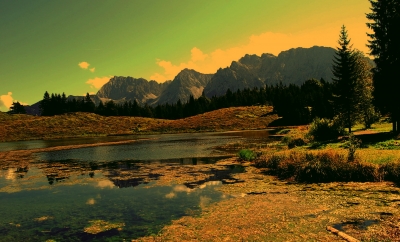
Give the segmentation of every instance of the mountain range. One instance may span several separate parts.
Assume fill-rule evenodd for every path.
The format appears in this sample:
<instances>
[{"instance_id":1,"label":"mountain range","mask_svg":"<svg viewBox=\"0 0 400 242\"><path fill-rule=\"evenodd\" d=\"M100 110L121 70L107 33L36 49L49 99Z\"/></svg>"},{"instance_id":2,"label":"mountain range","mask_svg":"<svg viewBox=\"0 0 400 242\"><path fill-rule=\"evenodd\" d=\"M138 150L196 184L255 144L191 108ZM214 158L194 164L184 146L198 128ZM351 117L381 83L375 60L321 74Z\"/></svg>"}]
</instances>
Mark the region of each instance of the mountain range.
<instances>
[{"instance_id":1,"label":"mountain range","mask_svg":"<svg viewBox=\"0 0 400 242\"><path fill-rule=\"evenodd\" d=\"M335 49L328 47L315 46L310 48L295 48L282 52L277 56L272 54L252 55L246 55L237 61L233 61L229 67L218 69L216 73L212 74L203 74L191 69L184 69L171 81L160 83L153 81L148 81L141 78L137 79L130 77L114 77L100 89L96 95L103 101L112 100L119 102L124 101L131 101L135 100L139 103L153 105L169 103L170 104L176 103L179 99L184 103L188 101L191 94L195 98L200 97L203 93L208 97L224 95L228 88L232 91L247 88L260 87L281 82L284 84L296 84L300 85L307 80L313 78L319 79L322 78L327 81L331 80L333 76L331 71Z\"/></svg>"},{"instance_id":2,"label":"mountain range","mask_svg":"<svg viewBox=\"0 0 400 242\"><path fill-rule=\"evenodd\" d=\"M217 70L215 74L205 74L189 69L182 70L173 80L162 83L141 78L114 76L105 84L100 89L96 94L91 96L96 105L101 101L105 102L111 100L119 103L136 100L140 104L156 105L168 103L173 104L179 100L183 103L187 102L192 94L193 98L197 98L204 94L208 97L224 95L228 89L235 91L239 89L261 87L282 82L284 84L295 84L300 85L307 80L313 78L318 79L322 78L329 82L333 78L332 67L335 49L328 47L315 46L310 48L295 48L283 51L277 56L267 53L260 56L254 55L246 55L237 61L233 61L229 67L221 68ZM374 62L368 58L372 66ZM75 96L77 99L83 98Z\"/></svg>"}]
</instances>

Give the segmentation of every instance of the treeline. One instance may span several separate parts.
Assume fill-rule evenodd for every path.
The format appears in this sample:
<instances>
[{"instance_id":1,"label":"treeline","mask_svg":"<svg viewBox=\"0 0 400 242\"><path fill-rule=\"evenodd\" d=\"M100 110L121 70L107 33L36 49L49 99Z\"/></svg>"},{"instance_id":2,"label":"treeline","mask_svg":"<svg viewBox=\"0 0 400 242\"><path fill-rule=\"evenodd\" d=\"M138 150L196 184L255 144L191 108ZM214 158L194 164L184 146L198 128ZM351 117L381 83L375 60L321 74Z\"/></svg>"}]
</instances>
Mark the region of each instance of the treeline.
<instances>
[{"instance_id":1,"label":"treeline","mask_svg":"<svg viewBox=\"0 0 400 242\"><path fill-rule=\"evenodd\" d=\"M106 116L130 116L147 117L165 119L179 119L223 108L243 106L260 105L273 105L276 113L284 118L294 124L301 124L310 122L315 117L322 117L331 118L333 115L333 108L329 101L332 94L332 85L322 79L320 80L310 79L300 86L294 85L285 85L281 83L276 85L267 85L266 87L240 90L233 92L228 89L225 95L217 97L208 98L203 95L196 99L191 95L187 103L183 103L179 100L174 104L164 104L155 106L143 105L139 105L136 100L118 104L113 101L101 102L96 106L88 93L83 99L68 99L65 94L50 94L46 92L43 99L40 104L41 111L41 115L46 116L58 115L69 112L88 112Z\"/></svg>"}]
</instances>

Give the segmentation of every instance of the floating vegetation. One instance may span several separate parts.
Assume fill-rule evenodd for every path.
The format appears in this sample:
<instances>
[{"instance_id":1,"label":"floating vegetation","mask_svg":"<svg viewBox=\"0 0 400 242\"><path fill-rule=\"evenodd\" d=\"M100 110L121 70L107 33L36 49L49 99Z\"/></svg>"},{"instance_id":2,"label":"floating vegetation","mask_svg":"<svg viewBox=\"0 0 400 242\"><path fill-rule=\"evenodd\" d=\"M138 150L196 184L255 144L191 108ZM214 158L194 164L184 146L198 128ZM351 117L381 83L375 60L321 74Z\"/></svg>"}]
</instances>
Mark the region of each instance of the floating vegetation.
<instances>
[{"instance_id":1,"label":"floating vegetation","mask_svg":"<svg viewBox=\"0 0 400 242\"><path fill-rule=\"evenodd\" d=\"M113 223L102 220L93 220L88 222L91 224L88 227L84 228L84 232L91 234L97 234L114 229L120 230L126 225L123 223Z\"/></svg>"},{"instance_id":2,"label":"floating vegetation","mask_svg":"<svg viewBox=\"0 0 400 242\"><path fill-rule=\"evenodd\" d=\"M42 222L50 219L53 219L53 217L49 216L43 216L41 217L35 218L34 220L38 222Z\"/></svg>"}]
</instances>

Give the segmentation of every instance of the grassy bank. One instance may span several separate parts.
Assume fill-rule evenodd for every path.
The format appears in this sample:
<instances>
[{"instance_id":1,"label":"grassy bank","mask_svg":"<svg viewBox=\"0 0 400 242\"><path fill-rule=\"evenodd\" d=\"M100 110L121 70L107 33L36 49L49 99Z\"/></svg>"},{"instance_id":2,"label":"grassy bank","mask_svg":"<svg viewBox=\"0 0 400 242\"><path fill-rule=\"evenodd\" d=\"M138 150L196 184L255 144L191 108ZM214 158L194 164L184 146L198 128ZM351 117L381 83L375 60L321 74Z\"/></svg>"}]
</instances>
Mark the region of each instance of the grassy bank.
<instances>
[{"instance_id":1,"label":"grassy bank","mask_svg":"<svg viewBox=\"0 0 400 242\"><path fill-rule=\"evenodd\" d=\"M356 127L355 137L356 145L346 136L324 141L315 141L309 135L307 126L304 126L287 129L282 129L276 133L284 136L282 141L271 150L263 150L264 155L255 160L255 166L261 168L267 168L267 173L278 176L279 178L308 183L333 182L369 182L390 181L400 184L400 143L395 136L387 132L390 128L390 123L379 123L369 130L364 130Z\"/></svg>"},{"instance_id":2,"label":"grassy bank","mask_svg":"<svg viewBox=\"0 0 400 242\"><path fill-rule=\"evenodd\" d=\"M4 113L0 113L0 142L21 140L46 139L73 137L97 136L160 133L194 132L217 131L235 130L252 129L264 129L274 120L278 118L276 115L269 115L273 107L263 106L253 106L249 107L238 107L222 109L178 120L167 120L137 117L107 117L89 113L71 113L49 117L44 117L25 115L20 114L16 115L11 115Z\"/></svg>"},{"instance_id":3,"label":"grassy bank","mask_svg":"<svg viewBox=\"0 0 400 242\"><path fill-rule=\"evenodd\" d=\"M279 152L265 156L255 162L256 167L269 168L268 173L278 176L280 178L294 180L300 182L320 183L321 182L368 182L391 181L396 183L400 183L400 159L395 159L381 164L365 161L358 156L353 160L349 161L346 153L341 150L324 150L315 152L309 151L305 152L299 151L293 151Z\"/></svg>"}]
</instances>

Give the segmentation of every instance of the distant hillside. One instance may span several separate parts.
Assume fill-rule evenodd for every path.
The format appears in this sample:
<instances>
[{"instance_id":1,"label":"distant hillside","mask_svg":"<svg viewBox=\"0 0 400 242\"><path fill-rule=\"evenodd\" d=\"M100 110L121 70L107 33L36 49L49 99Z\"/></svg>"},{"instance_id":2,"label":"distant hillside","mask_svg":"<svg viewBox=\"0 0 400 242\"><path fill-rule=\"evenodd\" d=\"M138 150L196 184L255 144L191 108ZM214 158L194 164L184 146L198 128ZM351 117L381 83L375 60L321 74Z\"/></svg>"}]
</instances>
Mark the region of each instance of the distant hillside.
<instances>
[{"instance_id":1,"label":"distant hillside","mask_svg":"<svg viewBox=\"0 0 400 242\"><path fill-rule=\"evenodd\" d=\"M136 117L107 117L98 115L91 113L70 113L62 115L50 116L35 116L20 114L13 115L5 113L0 113L0 142L22 140L79 137L130 134L163 133L192 132L207 131L220 131L254 129L265 129L273 121L278 118L276 114L271 114L272 107L264 106L253 106L249 107L234 107L217 110L183 119L175 120L167 120Z\"/></svg>"},{"instance_id":2,"label":"distant hillside","mask_svg":"<svg viewBox=\"0 0 400 242\"><path fill-rule=\"evenodd\" d=\"M39 115L41 114L40 105L40 101L36 103L31 105L24 106L26 113L30 115Z\"/></svg>"}]
</instances>

